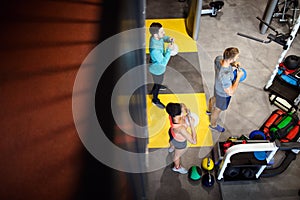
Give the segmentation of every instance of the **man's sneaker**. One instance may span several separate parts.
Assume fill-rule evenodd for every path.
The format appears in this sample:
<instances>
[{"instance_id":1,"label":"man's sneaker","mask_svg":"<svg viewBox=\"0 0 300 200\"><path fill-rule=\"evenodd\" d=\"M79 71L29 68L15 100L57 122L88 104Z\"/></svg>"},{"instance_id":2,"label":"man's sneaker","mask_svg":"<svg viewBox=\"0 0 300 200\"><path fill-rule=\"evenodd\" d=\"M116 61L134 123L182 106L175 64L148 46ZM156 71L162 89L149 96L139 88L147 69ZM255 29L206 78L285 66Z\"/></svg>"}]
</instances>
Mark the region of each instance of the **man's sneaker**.
<instances>
[{"instance_id":1,"label":"man's sneaker","mask_svg":"<svg viewBox=\"0 0 300 200\"><path fill-rule=\"evenodd\" d=\"M162 91L167 89L167 87L163 85L161 85L160 90L162 90Z\"/></svg>"},{"instance_id":2,"label":"man's sneaker","mask_svg":"<svg viewBox=\"0 0 300 200\"><path fill-rule=\"evenodd\" d=\"M207 115L211 115L211 112L207 110L206 109L206 113Z\"/></svg>"},{"instance_id":3,"label":"man's sneaker","mask_svg":"<svg viewBox=\"0 0 300 200\"><path fill-rule=\"evenodd\" d=\"M186 169L180 166L181 167L177 168L175 166L171 169L175 172L177 172L181 174L187 174L188 172Z\"/></svg>"},{"instance_id":4,"label":"man's sneaker","mask_svg":"<svg viewBox=\"0 0 300 200\"><path fill-rule=\"evenodd\" d=\"M164 109L165 107L165 105L158 100L159 101L153 101L152 99L152 103L155 105L159 108Z\"/></svg>"},{"instance_id":5,"label":"man's sneaker","mask_svg":"<svg viewBox=\"0 0 300 200\"><path fill-rule=\"evenodd\" d=\"M210 128L219 132L224 132L225 130L225 128L224 128L219 125L218 125L215 127L214 127L210 125L209 124L209 128Z\"/></svg>"},{"instance_id":6,"label":"man's sneaker","mask_svg":"<svg viewBox=\"0 0 300 200\"><path fill-rule=\"evenodd\" d=\"M176 147L172 146L168 148L168 152L171 153L176 149L174 148Z\"/></svg>"}]
</instances>

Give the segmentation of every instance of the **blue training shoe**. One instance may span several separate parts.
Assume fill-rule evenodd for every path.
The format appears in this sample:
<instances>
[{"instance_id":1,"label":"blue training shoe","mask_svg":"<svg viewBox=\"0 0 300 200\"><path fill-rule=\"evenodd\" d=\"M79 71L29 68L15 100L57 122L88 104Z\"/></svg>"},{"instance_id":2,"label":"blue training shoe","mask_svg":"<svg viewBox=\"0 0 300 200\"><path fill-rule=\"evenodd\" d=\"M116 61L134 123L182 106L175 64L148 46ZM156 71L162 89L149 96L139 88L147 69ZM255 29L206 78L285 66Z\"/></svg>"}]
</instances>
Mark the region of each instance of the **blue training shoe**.
<instances>
[{"instance_id":1,"label":"blue training shoe","mask_svg":"<svg viewBox=\"0 0 300 200\"><path fill-rule=\"evenodd\" d=\"M225 130L225 128L224 128L219 125L218 125L215 127L214 127L210 125L209 124L209 128L210 128L219 132L224 132Z\"/></svg>"}]
</instances>

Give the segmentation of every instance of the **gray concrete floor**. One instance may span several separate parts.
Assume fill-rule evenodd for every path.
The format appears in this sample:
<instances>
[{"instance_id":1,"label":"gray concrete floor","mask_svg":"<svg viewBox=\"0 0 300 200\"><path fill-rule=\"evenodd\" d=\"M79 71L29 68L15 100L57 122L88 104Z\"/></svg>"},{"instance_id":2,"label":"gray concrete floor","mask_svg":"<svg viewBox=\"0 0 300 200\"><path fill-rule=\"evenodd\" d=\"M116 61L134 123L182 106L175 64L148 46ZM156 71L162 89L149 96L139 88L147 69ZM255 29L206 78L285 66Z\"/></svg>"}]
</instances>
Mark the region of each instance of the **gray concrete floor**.
<instances>
[{"instance_id":1,"label":"gray concrete floor","mask_svg":"<svg viewBox=\"0 0 300 200\"><path fill-rule=\"evenodd\" d=\"M225 126L226 132L221 134L213 132L214 143L225 140L231 136L247 135L252 131L258 129L276 107L270 104L268 97L268 93L263 89L269 79L283 49L280 45L273 42L268 44L261 43L238 36L238 32L244 33L265 40L269 31L264 35L260 34L259 29L259 22L256 18L256 16L262 17L267 1L255 0L251 1L243 0L226 0L223 8L217 17L202 16L199 37L197 41L199 66L203 84L204 91L208 100L212 93L214 76L213 65L213 60L217 55L221 55L224 49L231 46L239 47L240 51L240 56L239 60L244 68L247 70L247 78L239 87L237 92L233 97L229 108L226 112L222 113L220 123ZM179 175L172 172L169 165L163 169L149 173L149 188L148 194L149 199L169 199L173 198L180 199L222 199L226 200L245 199L280 199L284 200L299 199L298 192L300 188L300 181L299 177L300 169L300 161L298 157L288 168L284 173L273 177L263 178L253 181L231 181L229 182L219 181L211 188L206 188L199 184L191 184L186 175ZM185 9L185 2L181 2L165 0L160 4L155 0L147 0L147 18L166 18L172 16L163 5L177 4L177 6L169 6L170 9L178 9L180 14ZM186 166L199 165L203 157L210 155L212 147L206 147L204 148L190 148L183 157L182 161ZM295 54L300 56L300 39L298 36L294 41L287 55ZM285 32L288 30L286 26L273 22L272 25L279 31ZM148 11L154 9L153 6L162 5L156 8L163 10L162 15L158 17L155 13ZM166 150L165 154L167 161L170 156ZM180 17L185 15L178 14L174 17ZM209 1L203 1L204 5Z\"/></svg>"}]
</instances>

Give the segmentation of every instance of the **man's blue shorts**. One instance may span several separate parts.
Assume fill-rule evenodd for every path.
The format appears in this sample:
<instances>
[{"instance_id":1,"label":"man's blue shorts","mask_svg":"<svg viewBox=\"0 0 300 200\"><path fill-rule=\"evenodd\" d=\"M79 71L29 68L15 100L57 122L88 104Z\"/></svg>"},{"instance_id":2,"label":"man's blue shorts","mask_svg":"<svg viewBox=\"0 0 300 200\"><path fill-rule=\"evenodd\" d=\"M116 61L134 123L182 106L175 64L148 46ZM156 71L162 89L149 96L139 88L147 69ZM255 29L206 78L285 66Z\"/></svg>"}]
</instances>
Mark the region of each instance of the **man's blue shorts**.
<instances>
[{"instance_id":1,"label":"man's blue shorts","mask_svg":"<svg viewBox=\"0 0 300 200\"><path fill-rule=\"evenodd\" d=\"M231 98L231 96L225 97L220 96L216 94L215 93L216 101L216 107L223 111L227 109L229 105Z\"/></svg>"}]
</instances>

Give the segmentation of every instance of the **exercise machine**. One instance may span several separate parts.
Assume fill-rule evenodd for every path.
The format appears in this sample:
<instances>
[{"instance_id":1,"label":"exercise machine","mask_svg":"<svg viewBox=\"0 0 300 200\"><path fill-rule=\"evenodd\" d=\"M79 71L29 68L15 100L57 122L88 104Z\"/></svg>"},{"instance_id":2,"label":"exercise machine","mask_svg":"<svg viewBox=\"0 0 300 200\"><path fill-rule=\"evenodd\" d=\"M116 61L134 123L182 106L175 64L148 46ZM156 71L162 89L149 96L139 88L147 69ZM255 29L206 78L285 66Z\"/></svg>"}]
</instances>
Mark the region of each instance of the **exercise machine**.
<instances>
[{"instance_id":1,"label":"exercise machine","mask_svg":"<svg viewBox=\"0 0 300 200\"><path fill-rule=\"evenodd\" d=\"M279 80L277 75L279 66L283 61L292 43L296 36L299 29L300 23L300 14L291 31L287 34L280 33L273 27L264 21L257 17L259 20L273 31L276 33L271 35L271 33L267 35L268 40L264 40L254 37L241 33L236 33L240 36L257 41L263 43L269 43L273 41L282 46L283 50L279 57L279 58L270 78L264 88L266 91L270 91L272 96L270 100L274 102L277 99L283 103L280 104L286 104L289 109L297 109L300 102L300 96L299 89L285 84Z\"/></svg>"},{"instance_id":2,"label":"exercise machine","mask_svg":"<svg viewBox=\"0 0 300 200\"><path fill-rule=\"evenodd\" d=\"M266 7L263 17L263 20L268 24L272 24L271 23L273 19L278 19L278 22L287 24L290 30L295 24L299 13L299 1L297 0L269 0ZM265 24L260 22L260 30L261 34L265 34L268 28L269 27Z\"/></svg>"},{"instance_id":3,"label":"exercise machine","mask_svg":"<svg viewBox=\"0 0 300 200\"><path fill-rule=\"evenodd\" d=\"M194 40L198 40L198 33L199 35L201 16L204 15L209 15L212 17L216 17L218 12L220 11L224 4L224 2L222 1L213 1L209 3L208 7L206 6L202 6L202 0L189 0L188 3L188 12L186 20L185 19L187 32Z\"/></svg>"},{"instance_id":4,"label":"exercise machine","mask_svg":"<svg viewBox=\"0 0 300 200\"><path fill-rule=\"evenodd\" d=\"M280 0L282 1L278 1L277 6L276 6L273 14L273 18L278 18L278 21L281 23L286 23L290 26L288 27L292 27L296 21L299 9L299 4L298 0Z\"/></svg>"},{"instance_id":5,"label":"exercise machine","mask_svg":"<svg viewBox=\"0 0 300 200\"><path fill-rule=\"evenodd\" d=\"M221 10L224 5L224 2L222 1L213 1L209 3L209 7L205 7L204 5L201 11L201 15L211 15L209 16L213 17L217 16L217 13Z\"/></svg>"},{"instance_id":6,"label":"exercise machine","mask_svg":"<svg viewBox=\"0 0 300 200\"><path fill-rule=\"evenodd\" d=\"M278 71L279 64L282 62L288 51L292 43L295 38L299 28L300 24L300 14L292 30L289 34L283 35L284 34L278 35L280 34L273 36L275 35L269 34L268 38L269 37L271 41L274 41L283 46L283 50L281 54L273 71L273 73L266 85L264 89L268 89L272 84L273 80L276 75ZM271 27L270 24L269 27Z\"/></svg>"}]
</instances>

